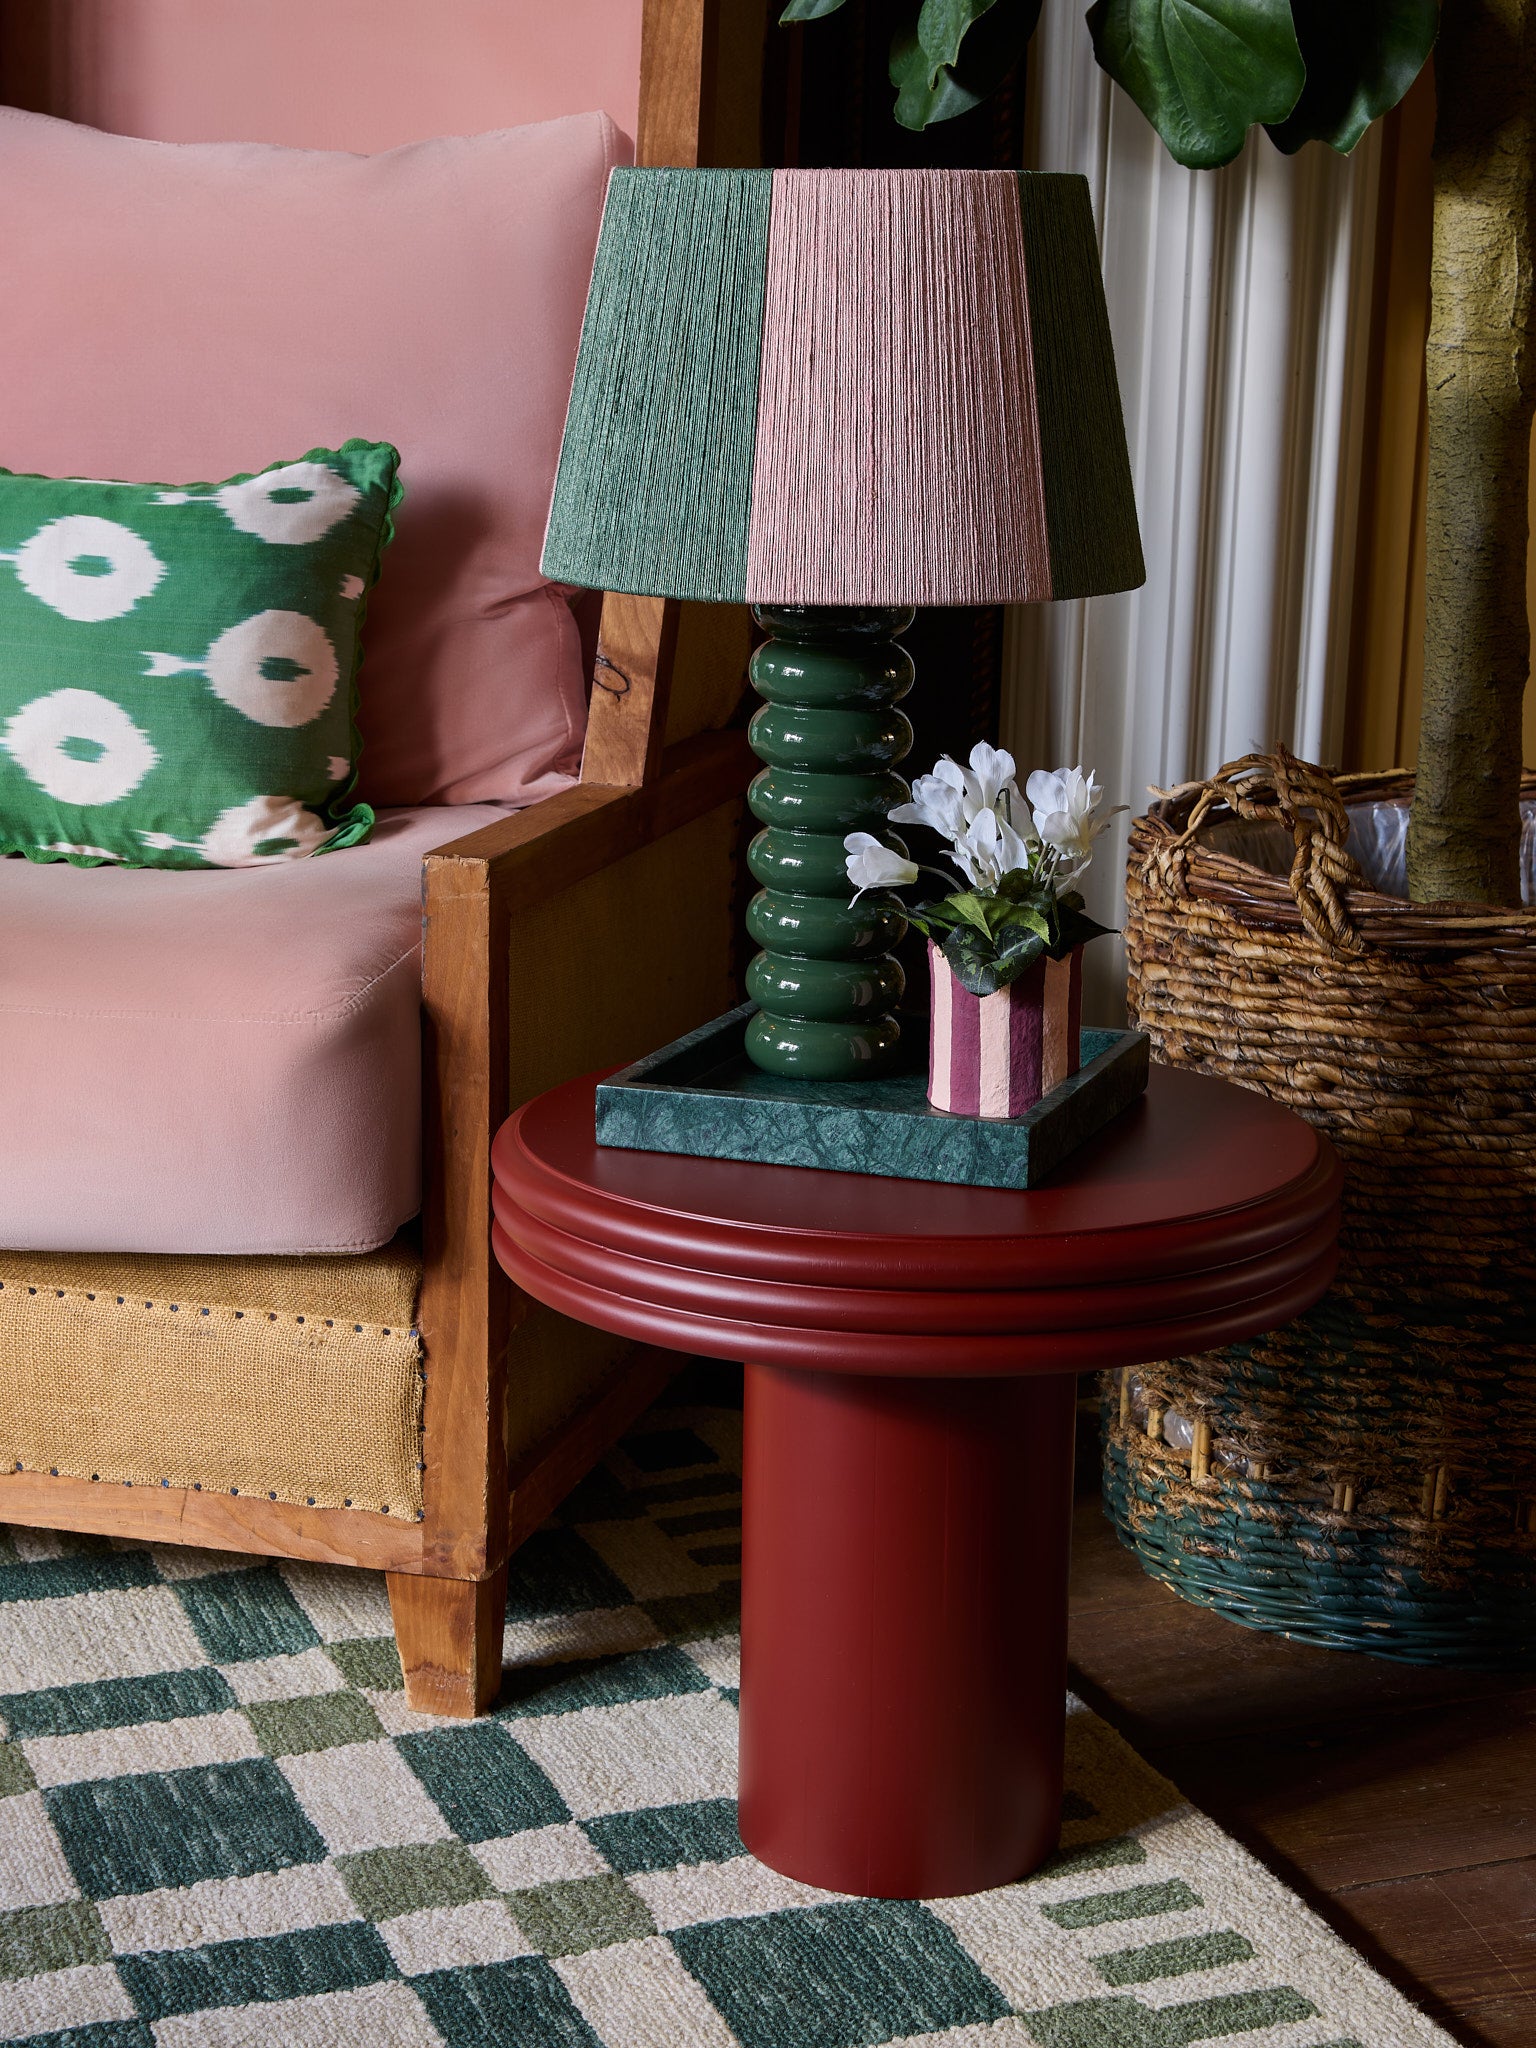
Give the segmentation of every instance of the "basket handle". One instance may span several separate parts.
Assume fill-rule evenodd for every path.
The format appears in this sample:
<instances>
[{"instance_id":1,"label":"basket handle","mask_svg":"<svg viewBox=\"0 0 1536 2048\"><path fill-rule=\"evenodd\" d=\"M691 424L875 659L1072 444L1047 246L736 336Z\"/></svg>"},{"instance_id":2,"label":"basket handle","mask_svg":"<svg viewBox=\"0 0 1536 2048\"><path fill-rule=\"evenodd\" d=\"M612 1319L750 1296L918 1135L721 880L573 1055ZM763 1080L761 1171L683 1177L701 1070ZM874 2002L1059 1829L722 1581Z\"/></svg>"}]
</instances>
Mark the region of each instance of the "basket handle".
<instances>
[{"instance_id":1,"label":"basket handle","mask_svg":"<svg viewBox=\"0 0 1536 2048\"><path fill-rule=\"evenodd\" d=\"M1190 808L1183 829L1153 849L1143 868L1144 880L1157 879L1176 894L1186 894L1189 850L1212 811L1223 806L1244 820L1283 823L1291 832L1296 847L1288 879L1291 893L1306 928L1335 956L1357 954L1365 950L1341 891L1365 885L1363 876L1346 849L1350 819L1333 775L1321 766L1300 761L1280 744L1270 754L1251 754L1221 767L1211 778L1152 794Z\"/></svg>"}]
</instances>

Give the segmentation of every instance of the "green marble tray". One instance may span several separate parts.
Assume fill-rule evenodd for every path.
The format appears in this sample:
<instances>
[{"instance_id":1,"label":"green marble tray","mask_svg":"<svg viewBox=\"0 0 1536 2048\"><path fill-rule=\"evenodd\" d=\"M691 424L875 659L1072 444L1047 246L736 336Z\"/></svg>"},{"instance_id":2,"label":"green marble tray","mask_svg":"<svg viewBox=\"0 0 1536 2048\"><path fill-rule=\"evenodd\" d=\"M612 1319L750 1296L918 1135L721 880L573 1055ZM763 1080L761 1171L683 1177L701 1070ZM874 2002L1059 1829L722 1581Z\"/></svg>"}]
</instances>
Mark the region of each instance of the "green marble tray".
<instances>
[{"instance_id":1,"label":"green marble tray","mask_svg":"<svg viewBox=\"0 0 1536 2048\"><path fill-rule=\"evenodd\" d=\"M1081 1070L1019 1119L981 1119L933 1110L926 1098L926 1068L915 1065L866 1082L812 1082L767 1075L751 1064L743 1052L745 1025L756 1007L748 1003L612 1076L597 1089L596 1136L606 1146L969 1185L1025 1189L1039 1184L1075 1150L1139 1097L1147 1085L1148 1039L1140 1033L1083 1028L1080 1043ZM908 1032L914 1057L925 1052L921 1029Z\"/></svg>"}]
</instances>

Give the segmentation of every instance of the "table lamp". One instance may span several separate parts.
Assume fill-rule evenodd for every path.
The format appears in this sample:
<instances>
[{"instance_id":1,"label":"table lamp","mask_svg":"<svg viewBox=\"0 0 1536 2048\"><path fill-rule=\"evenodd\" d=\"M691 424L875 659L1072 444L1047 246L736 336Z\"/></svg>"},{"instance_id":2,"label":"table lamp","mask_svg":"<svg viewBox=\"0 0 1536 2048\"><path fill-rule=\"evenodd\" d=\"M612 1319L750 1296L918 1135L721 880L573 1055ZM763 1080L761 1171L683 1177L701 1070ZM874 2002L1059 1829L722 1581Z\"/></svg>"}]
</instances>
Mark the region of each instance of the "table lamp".
<instances>
[{"instance_id":1,"label":"table lamp","mask_svg":"<svg viewBox=\"0 0 1536 2048\"><path fill-rule=\"evenodd\" d=\"M854 894L845 869L844 836L866 830L905 852L887 817L909 794L895 767L911 746L911 725L896 707L913 683L912 661L896 641L918 605L975 605L1076 597L1136 587L1144 573L1088 187L1081 176L959 170L792 171L632 169L611 174L543 553L544 574L570 585L690 600L748 603L769 637L753 656L750 677L763 699L748 736L764 766L748 796L761 830L747 855L759 888L747 916L760 952L749 968L746 1054L764 1072L815 1082L870 1079L895 1061L902 974L890 951L906 927L894 897Z\"/></svg>"}]
</instances>

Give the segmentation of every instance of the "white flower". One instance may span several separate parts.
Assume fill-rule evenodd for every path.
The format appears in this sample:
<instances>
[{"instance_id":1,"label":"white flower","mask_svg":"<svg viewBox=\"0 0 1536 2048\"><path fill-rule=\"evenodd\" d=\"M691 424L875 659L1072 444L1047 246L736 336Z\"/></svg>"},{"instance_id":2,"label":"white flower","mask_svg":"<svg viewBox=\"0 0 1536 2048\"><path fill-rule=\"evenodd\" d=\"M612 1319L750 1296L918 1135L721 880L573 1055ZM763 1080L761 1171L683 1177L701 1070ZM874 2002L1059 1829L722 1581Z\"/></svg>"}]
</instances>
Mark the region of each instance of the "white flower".
<instances>
[{"instance_id":1,"label":"white flower","mask_svg":"<svg viewBox=\"0 0 1536 2048\"><path fill-rule=\"evenodd\" d=\"M947 840L956 841L962 836L968 821L961 791L937 773L917 777L912 786L912 800L893 809L888 815L895 824L921 824L929 827ZM938 768L954 767L954 763L941 760Z\"/></svg>"},{"instance_id":2,"label":"white flower","mask_svg":"<svg viewBox=\"0 0 1536 2048\"><path fill-rule=\"evenodd\" d=\"M979 812L956 842L952 856L974 888L993 892L1006 874L1030 866L1030 846L1021 834L990 808Z\"/></svg>"},{"instance_id":3,"label":"white flower","mask_svg":"<svg viewBox=\"0 0 1536 2048\"><path fill-rule=\"evenodd\" d=\"M1110 818L1128 807L1120 806L1099 816L1105 798L1092 771L1085 776L1080 766L1051 771L1037 770L1029 776L1025 791L1033 813L1034 828L1043 844L1055 850L1061 863L1078 872L1090 863L1095 839L1108 828Z\"/></svg>"},{"instance_id":4,"label":"white flower","mask_svg":"<svg viewBox=\"0 0 1536 2048\"><path fill-rule=\"evenodd\" d=\"M847 878L855 885L855 898L866 890L897 888L917 881L919 867L867 832L854 832L845 838Z\"/></svg>"},{"instance_id":5,"label":"white flower","mask_svg":"<svg viewBox=\"0 0 1536 2048\"><path fill-rule=\"evenodd\" d=\"M967 827L984 811L996 811L1006 819L1011 811L1011 799L1017 797L1015 761L1010 754L981 741L972 749L968 770L948 756L941 756L932 774L918 777L912 787L912 801L890 812L893 822L925 824L958 845Z\"/></svg>"},{"instance_id":6,"label":"white flower","mask_svg":"<svg viewBox=\"0 0 1536 2048\"><path fill-rule=\"evenodd\" d=\"M973 749L969 758L970 774L963 774L968 806L973 804L972 816L982 810L999 811L999 798L1005 790L1015 794L1016 764L1011 754L1003 750L995 749L985 742L979 742Z\"/></svg>"}]
</instances>

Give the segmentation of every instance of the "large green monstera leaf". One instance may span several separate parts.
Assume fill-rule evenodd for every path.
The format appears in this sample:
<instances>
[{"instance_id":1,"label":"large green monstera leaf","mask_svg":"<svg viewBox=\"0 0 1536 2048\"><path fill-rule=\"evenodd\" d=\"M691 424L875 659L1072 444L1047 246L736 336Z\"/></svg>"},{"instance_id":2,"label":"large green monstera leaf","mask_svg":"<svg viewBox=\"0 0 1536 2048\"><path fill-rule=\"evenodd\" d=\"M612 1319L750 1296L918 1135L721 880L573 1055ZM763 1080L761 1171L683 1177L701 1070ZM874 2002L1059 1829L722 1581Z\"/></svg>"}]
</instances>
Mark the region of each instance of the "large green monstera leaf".
<instances>
[{"instance_id":1,"label":"large green monstera leaf","mask_svg":"<svg viewBox=\"0 0 1536 2048\"><path fill-rule=\"evenodd\" d=\"M1254 122L1279 123L1291 112L1303 90L1307 75L1288 0L1097 0L1087 16L1097 61L1138 104L1180 164L1207 169L1229 162L1237 154Z\"/></svg>"},{"instance_id":2,"label":"large green monstera leaf","mask_svg":"<svg viewBox=\"0 0 1536 2048\"><path fill-rule=\"evenodd\" d=\"M1315 138L1347 154L1372 122L1402 97L1427 58L1438 27L1438 0L1095 0L1086 18L1098 63L1139 105L1177 161L1191 168L1213 168L1232 160L1255 125L1264 124L1278 147L1289 153ZM1042 0L904 0L894 7L890 67L899 123L916 131L963 113L989 95L1015 66L1037 23ZM788 0L781 21L813 22L837 12L847 0Z\"/></svg>"},{"instance_id":3,"label":"large green monstera leaf","mask_svg":"<svg viewBox=\"0 0 1536 2048\"><path fill-rule=\"evenodd\" d=\"M1440 11L1436 0L1299 0L1292 0L1292 14L1307 73L1302 94L1284 121L1269 128L1272 140L1288 154L1310 139L1322 140L1343 153L1351 151L1373 121L1398 103L1417 77L1435 41Z\"/></svg>"}]
</instances>

